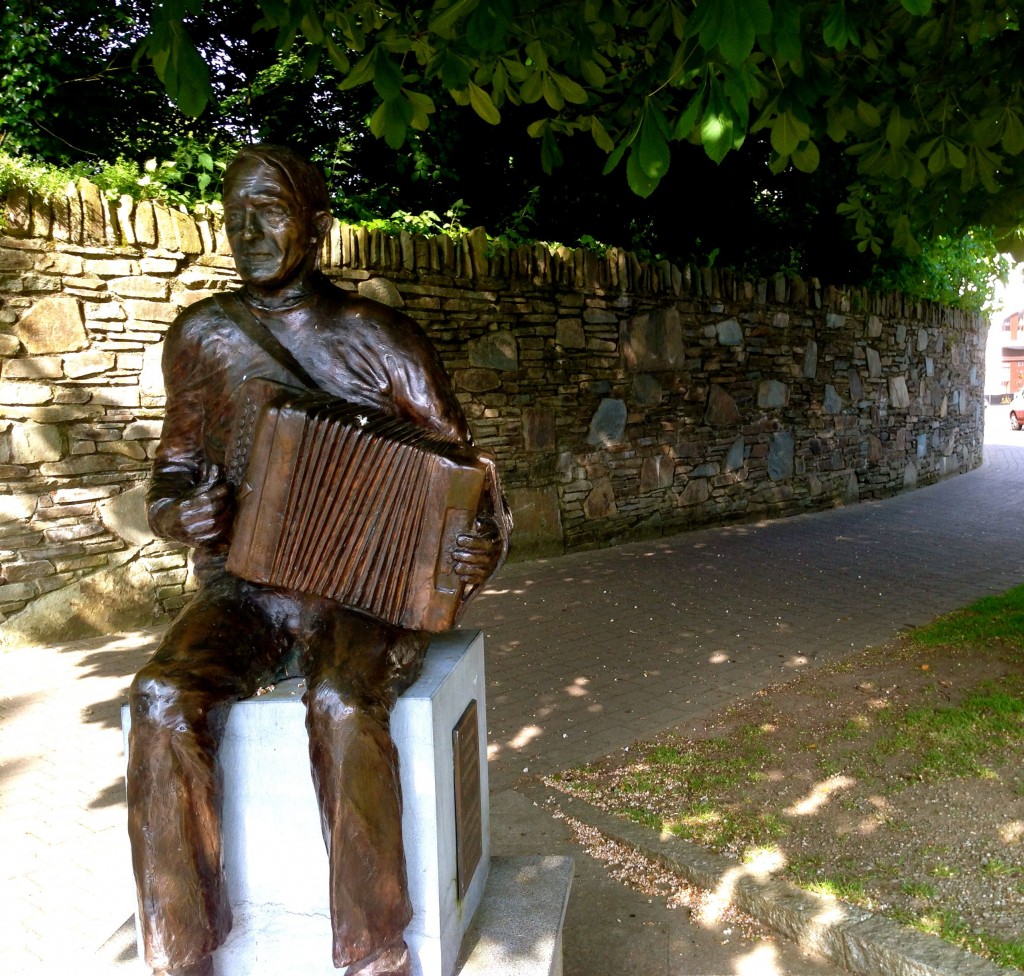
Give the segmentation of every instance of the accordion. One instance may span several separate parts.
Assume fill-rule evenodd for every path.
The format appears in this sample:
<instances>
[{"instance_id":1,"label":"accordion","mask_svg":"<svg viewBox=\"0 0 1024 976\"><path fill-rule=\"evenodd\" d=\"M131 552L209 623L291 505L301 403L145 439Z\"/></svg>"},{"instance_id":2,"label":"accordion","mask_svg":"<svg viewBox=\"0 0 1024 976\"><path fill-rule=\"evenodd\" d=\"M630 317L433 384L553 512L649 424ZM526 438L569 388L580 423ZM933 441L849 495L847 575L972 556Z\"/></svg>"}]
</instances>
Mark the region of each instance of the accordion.
<instances>
[{"instance_id":1,"label":"accordion","mask_svg":"<svg viewBox=\"0 0 1024 976\"><path fill-rule=\"evenodd\" d=\"M454 572L449 555L459 535L470 531L488 495L496 501L498 491L493 458L484 452L442 438L421 427L323 393L298 390L267 380L255 378L244 383L227 459L228 479L236 488L237 510L227 570L250 581L333 599L403 628L436 632L454 627L470 594Z\"/></svg>"}]
</instances>

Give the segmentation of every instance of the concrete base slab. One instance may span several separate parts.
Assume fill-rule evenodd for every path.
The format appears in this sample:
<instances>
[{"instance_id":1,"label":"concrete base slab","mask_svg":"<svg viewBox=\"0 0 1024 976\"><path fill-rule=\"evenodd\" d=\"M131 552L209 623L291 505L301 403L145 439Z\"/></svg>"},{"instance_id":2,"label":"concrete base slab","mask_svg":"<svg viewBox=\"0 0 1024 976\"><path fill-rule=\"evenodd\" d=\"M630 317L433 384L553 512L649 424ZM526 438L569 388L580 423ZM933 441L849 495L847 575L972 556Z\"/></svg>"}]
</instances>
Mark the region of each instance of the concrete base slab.
<instances>
[{"instance_id":1,"label":"concrete base slab","mask_svg":"<svg viewBox=\"0 0 1024 976\"><path fill-rule=\"evenodd\" d=\"M573 861L568 856L539 855L493 859L490 878L476 918L464 942L458 976L562 976L562 932L573 875Z\"/></svg>"}]
</instances>

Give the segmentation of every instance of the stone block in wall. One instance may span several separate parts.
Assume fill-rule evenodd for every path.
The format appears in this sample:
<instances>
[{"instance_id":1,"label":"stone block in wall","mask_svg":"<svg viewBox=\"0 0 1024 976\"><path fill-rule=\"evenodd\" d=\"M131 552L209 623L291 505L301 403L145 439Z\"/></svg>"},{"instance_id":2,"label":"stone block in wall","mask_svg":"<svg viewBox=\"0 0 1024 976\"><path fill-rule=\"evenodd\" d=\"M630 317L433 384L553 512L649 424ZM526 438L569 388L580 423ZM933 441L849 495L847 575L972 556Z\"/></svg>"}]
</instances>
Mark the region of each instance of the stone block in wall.
<instances>
[{"instance_id":1,"label":"stone block in wall","mask_svg":"<svg viewBox=\"0 0 1024 976\"><path fill-rule=\"evenodd\" d=\"M555 414L551 409L540 407L528 407L523 410L523 438L525 451L553 451L557 445Z\"/></svg>"},{"instance_id":2,"label":"stone block in wall","mask_svg":"<svg viewBox=\"0 0 1024 976\"><path fill-rule=\"evenodd\" d=\"M910 406L910 397L905 376L890 376L888 380L889 396L889 404L892 409L908 409Z\"/></svg>"},{"instance_id":3,"label":"stone block in wall","mask_svg":"<svg viewBox=\"0 0 1024 976\"><path fill-rule=\"evenodd\" d=\"M170 214L174 223L179 243L177 248L185 254L196 255L202 253L203 249L202 241L195 223L191 216L178 210L171 210Z\"/></svg>"},{"instance_id":4,"label":"stone block in wall","mask_svg":"<svg viewBox=\"0 0 1024 976\"><path fill-rule=\"evenodd\" d=\"M153 541L154 535L148 524L146 502L147 484L141 484L104 500L98 507L98 515L103 526L109 532L133 546L141 546Z\"/></svg>"},{"instance_id":5,"label":"stone block in wall","mask_svg":"<svg viewBox=\"0 0 1024 976\"><path fill-rule=\"evenodd\" d=\"M532 558L557 554L564 551L563 529L557 488L553 485L541 488L510 488L507 492L507 499L515 521L515 527L512 538L512 553L515 558Z\"/></svg>"},{"instance_id":6,"label":"stone block in wall","mask_svg":"<svg viewBox=\"0 0 1024 976\"><path fill-rule=\"evenodd\" d=\"M81 305L76 299L62 295L54 295L36 302L18 321L18 337L28 352L34 354L70 352L87 348L89 341L83 318Z\"/></svg>"},{"instance_id":7,"label":"stone block in wall","mask_svg":"<svg viewBox=\"0 0 1024 976\"><path fill-rule=\"evenodd\" d=\"M608 517L617 513L617 509L614 491L610 478L604 477L597 480L583 502L584 515L589 519L599 519Z\"/></svg>"},{"instance_id":8,"label":"stone block in wall","mask_svg":"<svg viewBox=\"0 0 1024 976\"><path fill-rule=\"evenodd\" d=\"M710 496L710 487L707 479L699 478L695 479L689 479L679 497L678 505L684 507L702 504L707 501Z\"/></svg>"},{"instance_id":9,"label":"stone block in wall","mask_svg":"<svg viewBox=\"0 0 1024 976\"><path fill-rule=\"evenodd\" d=\"M140 299L130 299L123 302L126 313L131 320L136 322L165 323L173 322L178 313L177 305L170 302L152 301Z\"/></svg>"},{"instance_id":10,"label":"stone block in wall","mask_svg":"<svg viewBox=\"0 0 1024 976\"><path fill-rule=\"evenodd\" d=\"M620 345L622 354L628 366L638 370L665 370L682 369L685 359L685 349L679 312L675 305L636 315L623 323L620 330Z\"/></svg>"},{"instance_id":11,"label":"stone block in wall","mask_svg":"<svg viewBox=\"0 0 1024 976\"><path fill-rule=\"evenodd\" d=\"M137 629L153 622L154 585L152 577L139 559L135 558L136 550L109 554L108 560L116 565L39 597L25 609L9 617L0 627L0 646L14 646L72 640Z\"/></svg>"},{"instance_id":12,"label":"stone block in wall","mask_svg":"<svg viewBox=\"0 0 1024 976\"><path fill-rule=\"evenodd\" d=\"M31 518L36 509L38 502L37 496L33 494L12 494L10 495L0 495L0 524L24 522Z\"/></svg>"},{"instance_id":13,"label":"stone block in wall","mask_svg":"<svg viewBox=\"0 0 1024 976\"><path fill-rule=\"evenodd\" d=\"M0 356L5 357L13 356L18 351L21 346L20 340L15 336L3 333L0 333Z\"/></svg>"},{"instance_id":14,"label":"stone block in wall","mask_svg":"<svg viewBox=\"0 0 1024 976\"><path fill-rule=\"evenodd\" d=\"M480 393L500 389L501 385L501 380L497 372L491 369L475 368L456 370L453 375L453 381L457 390L462 390L472 393Z\"/></svg>"},{"instance_id":15,"label":"stone block in wall","mask_svg":"<svg viewBox=\"0 0 1024 976\"><path fill-rule=\"evenodd\" d=\"M508 330L490 332L467 344L470 364L474 367L505 371L516 371L519 367L519 358L518 347L515 336Z\"/></svg>"},{"instance_id":16,"label":"stone block in wall","mask_svg":"<svg viewBox=\"0 0 1024 976\"><path fill-rule=\"evenodd\" d=\"M106 283L109 290L120 297L129 298L167 300L171 286L167 280L145 275L136 275L114 278Z\"/></svg>"},{"instance_id":17,"label":"stone block in wall","mask_svg":"<svg viewBox=\"0 0 1024 976\"><path fill-rule=\"evenodd\" d=\"M837 392L834 386L830 384L826 384L825 389L825 394L823 402L823 410L825 414L832 415L840 414L844 406L843 401Z\"/></svg>"},{"instance_id":18,"label":"stone block in wall","mask_svg":"<svg viewBox=\"0 0 1024 976\"><path fill-rule=\"evenodd\" d=\"M791 431L780 431L770 435L767 462L767 470L769 479L773 481L781 481L792 477L794 468L794 438Z\"/></svg>"},{"instance_id":19,"label":"stone block in wall","mask_svg":"<svg viewBox=\"0 0 1024 976\"><path fill-rule=\"evenodd\" d=\"M814 379L817 373L818 353L818 346L816 341L812 340L808 340L805 350L804 360L802 374L805 378Z\"/></svg>"},{"instance_id":20,"label":"stone block in wall","mask_svg":"<svg viewBox=\"0 0 1024 976\"><path fill-rule=\"evenodd\" d=\"M623 441L627 416L627 409L625 404L622 400L611 398L606 398L601 401L590 422L587 439L587 443L593 446L606 448L616 446Z\"/></svg>"},{"instance_id":21,"label":"stone block in wall","mask_svg":"<svg viewBox=\"0 0 1024 976\"><path fill-rule=\"evenodd\" d=\"M661 384L656 377L648 373L638 373L634 378L632 386L633 397L636 403L641 406L654 406L662 402L663 390Z\"/></svg>"},{"instance_id":22,"label":"stone block in wall","mask_svg":"<svg viewBox=\"0 0 1024 976\"><path fill-rule=\"evenodd\" d=\"M777 380L772 379L760 380L757 392L757 402L759 407L763 409L775 409L784 407L789 403L790 389L788 385Z\"/></svg>"},{"instance_id":23,"label":"stone block in wall","mask_svg":"<svg viewBox=\"0 0 1024 976\"><path fill-rule=\"evenodd\" d=\"M81 352L69 354L63 358L63 369L68 377L74 379L97 375L114 368L116 360L113 352L104 351L96 349L91 349Z\"/></svg>"},{"instance_id":24,"label":"stone block in wall","mask_svg":"<svg viewBox=\"0 0 1024 976\"><path fill-rule=\"evenodd\" d=\"M60 357L52 355L41 356L26 357L5 361L2 373L4 379L58 379L64 376Z\"/></svg>"},{"instance_id":25,"label":"stone block in wall","mask_svg":"<svg viewBox=\"0 0 1024 976\"><path fill-rule=\"evenodd\" d=\"M730 347L742 345L743 339L743 330L736 318L731 318L716 324L715 329L715 334L719 345Z\"/></svg>"},{"instance_id":26,"label":"stone block in wall","mask_svg":"<svg viewBox=\"0 0 1024 976\"><path fill-rule=\"evenodd\" d=\"M83 218L83 243L92 244L101 244L105 242L106 238L104 204L101 192L97 186L84 178L79 178L76 185L79 197L81 201Z\"/></svg>"},{"instance_id":27,"label":"stone block in wall","mask_svg":"<svg viewBox=\"0 0 1024 976\"><path fill-rule=\"evenodd\" d=\"M733 440L725 459L724 468L725 472L734 472L739 470L743 467L745 459L745 441L742 435Z\"/></svg>"},{"instance_id":28,"label":"stone block in wall","mask_svg":"<svg viewBox=\"0 0 1024 976\"><path fill-rule=\"evenodd\" d=\"M29 252L18 250L0 249L0 271L14 271L27 270L36 266L32 256Z\"/></svg>"},{"instance_id":29,"label":"stone block in wall","mask_svg":"<svg viewBox=\"0 0 1024 976\"><path fill-rule=\"evenodd\" d=\"M581 320L577 318L564 318L558 320L556 324L556 343L566 349L582 349L586 347L586 341L585 332Z\"/></svg>"},{"instance_id":30,"label":"stone block in wall","mask_svg":"<svg viewBox=\"0 0 1024 976\"><path fill-rule=\"evenodd\" d=\"M659 454L659 455L643 458L640 477L640 492L644 494L669 488L673 484L675 469L675 460L669 455Z\"/></svg>"},{"instance_id":31,"label":"stone block in wall","mask_svg":"<svg viewBox=\"0 0 1024 976\"><path fill-rule=\"evenodd\" d=\"M5 222L5 231L13 236L25 235L29 232L31 217L31 206L28 191L16 186L7 190L5 200L6 217Z\"/></svg>"},{"instance_id":32,"label":"stone block in wall","mask_svg":"<svg viewBox=\"0 0 1024 976\"><path fill-rule=\"evenodd\" d=\"M358 293L363 297L394 308L400 308L406 305L397 287L388 278L374 277L360 282L357 287Z\"/></svg>"},{"instance_id":33,"label":"stone block in wall","mask_svg":"<svg viewBox=\"0 0 1024 976\"><path fill-rule=\"evenodd\" d=\"M2 381L0 385L0 404L8 406L29 407L49 403L53 400L54 392L50 386L38 383L22 381Z\"/></svg>"},{"instance_id":34,"label":"stone block in wall","mask_svg":"<svg viewBox=\"0 0 1024 976\"><path fill-rule=\"evenodd\" d=\"M13 463L31 465L43 462L58 461L63 455L64 447L62 434L60 428L54 425L40 424L33 422L14 423L10 430L11 446L11 459Z\"/></svg>"},{"instance_id":35,"label":"stone block in wall","mask_svg":"<svg viewBox=\"0 0 1024 976\"><path fill-rule=\"evenodd\" d=\"M732 396L723 388L714 383L710 388L708 395L708 402L704 417L705 422L713 427L721 427L737 425L741 420L741 416L738 406Z\"/></svg>"}]
</instances>

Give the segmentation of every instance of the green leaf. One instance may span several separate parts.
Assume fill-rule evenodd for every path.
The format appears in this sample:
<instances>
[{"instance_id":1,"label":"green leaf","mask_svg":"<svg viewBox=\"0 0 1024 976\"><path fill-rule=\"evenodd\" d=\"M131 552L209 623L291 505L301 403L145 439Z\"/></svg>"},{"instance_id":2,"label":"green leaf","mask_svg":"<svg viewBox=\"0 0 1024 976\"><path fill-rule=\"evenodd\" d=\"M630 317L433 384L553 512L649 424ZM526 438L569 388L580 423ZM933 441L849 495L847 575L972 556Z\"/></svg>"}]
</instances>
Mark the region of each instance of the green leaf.
<instances>
[{"instance_id":1,"label":"green leaf","mask_svg":"<svg viewBox=\"0 0 1024 976\"><path fill-rule=\"evenodd\" d=\"M651 195L660 181L649 176L640 164L638 148L634 146L627 159L627 181L632 191L641 197L645 198Z\"/></svg>"},{"instance_id":2,"label":"green leaf","mask_svg":"<svg viewBox=\"0 0 1024 976\"><path fill-rule=\"evenodd\" d=\"M933 175L937 175L945 169L947 164L947 157L946 146L944 142L940 140L928 160L928 171Z\"/></svg>"},{"instance_id":3,"label":"green leaf","mask_svg":"<svg viewBox=\"0 0 1024 976\"><path fill-rule=\"evenodd\" d=\"M855 46L859 44L859 35L855 26L848 17L844 2L832 3L828 4L828 10L823 25L823 37L826 44L836 50L841 51L851 44Z\"/></svg>"},{"instance_id":4,"label":"green leaf","mask_svg":"<svg viewBox=\"0 0 1024 976\"><path fill-rule=\"evenodd\" d=\"M661 127L658 123L653 110L649 106L641 122L636 150L637 162L648 178L656 182L662 178L669 168L671 157L669 146Z\"/></svg>"},{"instance_id":5,"label":"green leaf","mask_svg":"<svg viewBox=\"0 0 1024 976\"><path fill-rule=\"evenodd\" d=\"M408 125L412 121L413 111L411 106L404 97L383 101L371 117L370 124L371 132L379 138L383 136L389 148L397 150L404 144Z\"/></svg>"},{"instance_id":6,"label":"green leaf","mask_svg":"<svg viewBox=\"0 0 1024 976\"><path fill-rule=\"evenodd\" d=\"M706 105L700 126L700 137L707 156L717 163L721 162L731 149L738 147L742 142L745 131L741 131L737 136L735 115L724 94L723 87L716 77L712 76L708 84Z\"/></svg>"},{"instance_id":7,"label":"green leaf","mask_svg":"<svg viewBox=\"0 0 1024 976\"><path fill-rule=\"evenodd\" d=\"M700 0L686 25L686 31L689 36L698 35L701 47L708 52L717 47L726 61L732 64L740 64L752 53L757 33L769 33L772 25L772 12L767 0Z\"/></svg>"},{"instance_id":8,"label":"green leaf","mask_svg":"<svg viewBox=\"0 0 1024 976\"><path fill-rule=\"evenodd\" d=\"M622 142L614 148L606 161L601 175L608 175L614 170L633 141L633 136Z\"/></svg>"},{"instance_id":9,"label":"green leaf","mask_svg":"<svg viewBox=\"0 0 1024 976\"><path fill-rule=\"evenodd\" d=\"M475 112L489 124L496 125L500 123L501 117L490 96L486 91L470 81L468 87L470 103Z\"/></svg>"},{"instance_id":10,"label":"green leaf","mask_svg":"<svg viewBox=\"0 0 1024 976\"><path fill-rule=\"evenodd\" d=\"M957 169L963 169L967 163L967 157L960 147L948 140L946 146L949 159L950 165Z\"/></svg>"},{"instance_id":11,"label":"green leaf","mask_svg":"<svg viewBox=\"0 0 1024 976\"><path fill-rule=\"evenodd\" d=\"M810 127L790 112L787 112L779 115L771 126L770 141L774 150L781 155L792 155L800 144L810 136Z\"/></svg>"},{"instance_id":12,"label":"green leaf","mask_svg":"<svg viewBox=\"0 0 1024 976\"><path fill-rule=\"evenodd\" d=\"M313 16L311 12L307 11L300 21L299 27L305 37L314 45L319 45L323 43L325 36L321 20L317 17Z\"/></svg>"},{"instance_id":13,"label":"green leaf","mask_svg":"<svg viewBox=\"0 0 1024 976\"><path fill-rule=\"evenodd\" d=\"M348 90L372 80L375 72L375 59L372 53L360 59L338 86L340 90Z\"/></svg>"},{"instance_id":14,"label":"green leaf","mask_svg":"<svg viewBox=\"0 0 1024 976\"><path fill-rule=\"evenodd\" d=\"M403 93L412 110L410 125L415 129L422 131L428 128L429 122L428 116L436 111L435 105L432 99L425 94L403 89Z\"/></svg>"},{"instance_id":15,"label":"green leaf","mask_svg":"<svg viewBox=\"0 0 1024 976\"><path fill-rule=\"evenodd\" d=\"M348 73L351 67L349 59L333 40L327 37L326 47L330 60L341 73Z\"/></svg>"},{"instance_id":16,"label":"green leaf","mask_svg":"<svg viewBox=\"0 0 1024 976\"><path fill-rule=\"evenodd\" d=\"M921 253L921 248L913 234L908 216L900 213L893 225L893 245L910 256L915 256Z\"/></svg>"},{"instance_id":17,"label":"green leaf","mask_svg":"<svg viewBox=\"0 0 1024 976\"><path fill-rule=\"evenodd\" d=\"M442 60L441 75L442 85L448 90L461 90L467 87L470 79L469 66L465 60L450 50L446 50Z\"/></svg>"},{"instance_id":18,"label":"green leaf","mask_svg":"<svg viewBox=\"0 0 1024 976\"><path fill-rule=\"evenodd\" d=\"M1011 155L1017 155L1024 152L1024 125L1020 116L1013 110L1008 108L1006 114L1006 120L1000 143L1003 149Z\"/></svg>"},{"instance_id":19,"label":"green leaf","mask_svg":"<svg viewBox=\"0 0 1024 976\"><path fill-rule=\"evenodd\" d=\"M430 31L440 37L447 39L453 39L456 34L456 28L459 20L469 15L477 5L480 0L455 0L452 4L430 22Z\"/></svg>"},{"instance_id":20,"label":"green leaf","mask_svg":"<svg viewBox=\"0 0 1024 976\"><path fill-rule=\"evenodd\" d=\"M529 103L538 102L544 93L544 73L540 71L534 71L526 80L520 90L520 94L524 102Z\"/></svg>"},{"instance_id":21,"label":"green leaf","mask_svg":"<svg viewBox=\"0 0 1024 976\"><path fill-rule=\"evenodd\" d=\"M903 117L898 106L895 106L890 114L886 129L886 138L889 144L896 148L903 148L913 131L913 123Z\"/></svg>"},{"instance_id":22,"label":"green leaf","mask_svg":"<svg viewBox=\"0 0 1024 976\"><path fill-rule=\"evenodd\" d=\"M615 147L614 143L601 121L595 115L591 119L591 133L595 143L606 153L610 153L614 151Z\"/></svg>"},{"instance_id":23,"label":"green leaf","mask_svg":"<svg viewBox=\"0 0 1024 976\"><path fill-rule=\"evenodd\" d=\"M552 71L550 74L565 100L574 104L584 104L588 98L587 93L584 88L575 81L567 76Z\"/></svg>"},{"instance_id":24,"label":"green leaf","mask_svg":"<svg viewBox=\"0 0 1024 976\"><path fill-rule=\"evenodd\" d=\"M381 47L376 47L372 56L375 60L375 69L373 79L373 87L381 98L387 100L396 100L400 94L403 80L401 71L395 62L385 53Z\"/></svg>"},{"instance_id":25,"label":"green leaf","mask_svg":"<svg viewBox=\"0 0 1024 976\"><path fill-rule=\"evenodd\" d=\"M546 173L550 173L563 162L563 157L556 140L549 126L543 135L541 145L541 157L542 167Z\"/></svg>"},{"instance_id":26,"label":"green leaf","mask_svg":"<svg viewBox=\"0 0 1024 976\"><path fill-rule=\"evenodd\" d=\"M903 6L910 14L918 16L925 16L931 12L932 3L931 0L901 0Z\"/></svg>"},{"instance_id":27,"label":"green leaf","mask_svg":"<svg viewBox=\"0 0 1024 976\"><path fill-rule=\"evenodd\" d=\"M820 154L818 149L813 141L808 141L792 153L792 161L796 169L804 173L811 173L817 170L820 162Z\"/></svg>"},{"instance_id":28,"label":"green leaf","mask_svg":"<svg viewBox=\"0 0 1024 976\"><path fill-rule=\"evenodd\" d=\"M857 116L867 125L873 128L881 126L881 116L879 110L874 106L859 98L857 105Z\"/></svg>"},{"instance_id":29,"label":"green leaf","mask_svg":"<svg viewBox=\"0 0 1024 976\"><path fill-rule=\"evenodd\" d=\"M686 139L691 133L695 127L703 106L703 91L698 91L690 100L686 108L677 120L673 130L673 137L678 140Z\"/></svg>"},{"instance_id":30,"label":"green leaf","mask_svg":"<svg viewBox=\"0 0 1024 976\"><path fill-rule=\"evenodd\" d=\"M558 86L547 71L541 73L542 75L542 86L543 96L546 102L553 110L558 111L564 108L565 100Z\"/></svg>"},{"instance_id":31,"label":"green leaf","mask_svg":"<svg viewBox=\"0 0 1024 976\"><path fill-rule=\"evenodd\" d=\"M208 67L199 54L180 20L170 20L156 25L147 46L155 71L172 99L183 114L196 117L202 113L212 95Z\"/></svg>"},{"instance_id":32,"label":"green leaf","mask_svg":"<svg viewBox=\"0 0 1024 976\"><path fill-rule=\"evenodd\" d=\"M600 89L605 85L607 78L605 73L594 61L588 60L583 60L580 64L580 72L587 84L594 88Z\"/></svg>"}]
</instances>

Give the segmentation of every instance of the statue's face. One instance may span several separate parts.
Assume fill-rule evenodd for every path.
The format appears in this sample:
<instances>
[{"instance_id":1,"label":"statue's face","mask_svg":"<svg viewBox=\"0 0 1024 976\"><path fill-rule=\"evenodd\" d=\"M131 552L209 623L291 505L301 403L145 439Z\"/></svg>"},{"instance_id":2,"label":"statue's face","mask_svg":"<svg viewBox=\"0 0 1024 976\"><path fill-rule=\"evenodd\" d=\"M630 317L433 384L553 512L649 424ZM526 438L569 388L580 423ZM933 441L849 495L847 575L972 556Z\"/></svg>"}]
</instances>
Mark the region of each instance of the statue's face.
<instances>
[{"instance_id":1,"label":"statue's face","mask_svg":"<svg viewBox=\"0 0 1024 976\"><path fill-rule=\"evenodd\" d=\"M300 276L308 258L318 242L316 231L306 209L276 168L252 159L244 159L230 167L226 176L224 202L225 228L238 272L244 282L268 289L284 287Z\"/></svg>"}]
</instances>

